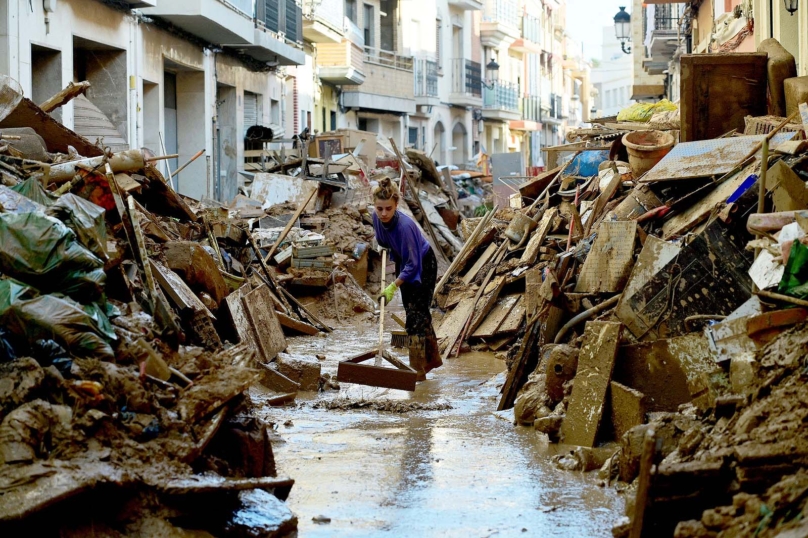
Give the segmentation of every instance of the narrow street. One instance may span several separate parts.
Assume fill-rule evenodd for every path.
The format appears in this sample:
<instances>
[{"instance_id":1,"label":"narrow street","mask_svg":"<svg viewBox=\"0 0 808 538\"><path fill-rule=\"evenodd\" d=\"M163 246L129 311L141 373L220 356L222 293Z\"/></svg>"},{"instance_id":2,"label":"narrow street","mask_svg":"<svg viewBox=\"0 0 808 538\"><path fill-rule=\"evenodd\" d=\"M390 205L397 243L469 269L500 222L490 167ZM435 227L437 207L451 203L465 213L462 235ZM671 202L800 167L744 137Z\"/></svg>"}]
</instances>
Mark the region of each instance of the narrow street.
<instances>
[{"instance_id":1,"label":"narrow street","mask_svg":"<svg viewBox=\"0 0 808 538\"><path fill-rule=\"evenodd\" d=\"M295 485L287 504L298 517L301 536L452 536L463 537L512 536L601 537L623 513L623 499L611 488L598 487L595 474L572 473L558 469L550 458L560 450L557 445L542 444L534 429L511 425L512 411L494 413L500 387L504 380L505 364L490 353L469 353L448 361L413 393L343 384L341 390L298 397L295 405L280 408L262 407L262 417L276 424L280 442L272 443L279 472L295 477ZM337 362L378 345L376 327L364 325L342 328L327 337L299 337L288 341L291 355L326 355L322 373L336 374ZM381 411L366 407L348 410L326 408L347 401L372 403L397 402L405 412ZM332 519L326 525L312 521L320 515ZM251 397L260 402L260 388L252 388Z\"/></svg>"}]
</instances>

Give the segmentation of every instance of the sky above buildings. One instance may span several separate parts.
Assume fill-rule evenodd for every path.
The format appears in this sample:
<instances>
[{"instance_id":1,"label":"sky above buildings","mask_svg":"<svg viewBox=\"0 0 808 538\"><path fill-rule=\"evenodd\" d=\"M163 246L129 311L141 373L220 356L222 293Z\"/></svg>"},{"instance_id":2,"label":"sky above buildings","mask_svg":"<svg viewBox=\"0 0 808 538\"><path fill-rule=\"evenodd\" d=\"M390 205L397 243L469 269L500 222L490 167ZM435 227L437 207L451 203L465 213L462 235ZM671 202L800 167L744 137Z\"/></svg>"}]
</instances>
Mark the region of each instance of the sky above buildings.
<instances>
[{"instance_id":1,"label":"sky above buildings","mask_svg":"<svg viewBox=\"0 0 808 538\"><path fill-rule=\"evenodd\" d=\"M583 45L583 58L588 59L601 57L601 45L604 26L613 26L613 17L619 10L619 6L626 6L629 13L631 3L627 0L567 0L567 31L571 37Z\"/></svg>"}]
</instances>

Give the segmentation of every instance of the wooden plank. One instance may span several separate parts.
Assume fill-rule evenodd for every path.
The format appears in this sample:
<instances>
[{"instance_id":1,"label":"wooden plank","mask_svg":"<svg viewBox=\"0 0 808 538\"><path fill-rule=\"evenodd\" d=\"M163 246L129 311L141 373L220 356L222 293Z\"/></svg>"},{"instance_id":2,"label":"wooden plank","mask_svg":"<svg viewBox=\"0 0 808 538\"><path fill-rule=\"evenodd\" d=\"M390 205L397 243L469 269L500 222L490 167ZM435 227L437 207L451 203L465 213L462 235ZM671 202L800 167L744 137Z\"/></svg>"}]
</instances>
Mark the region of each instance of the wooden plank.
<instances>
[{"instance_id":1,"label":"wooden plank","mask_svg":"<svg viewBox=\"0 0 808 538\"><path fill-rule=\"evenodd\" d=\"M607 322L593 321L586 324L583 343L579 356L578 368L566 416L560 432L563 443L587 447L594 447L606 405L606 398L613 371L623 324L616 322Z\"/></svg>"},{"instance_id":2,"label":"wooden plank","mask_svg":"<svg viewBox=\"0 0 808 538\"><path fill-rule=\"evenodd\" d=\"M491 243L473 265L462 279L465 284L468 285L475 279L481 269L490 261L497 249L497 245L495 243Z\"/></svg>"},{"instance_id":3,"label":"wooden plank","mask_svg":"<svg viewBox=\"0 0 808 538\"><path fill-rule=\"evenodd\" d=\"M188 311L199 312L203 312L215 321L216 318L182 279L178 274L159 263L149 259L154 277L166 294L182 313L187 313Z\"/></svg>"},{"instance_id":4,"label":"wooden plank","mask_svg":"<svg viewBox=\"0 0 808 538\"><path fill-rule=\"evenodd\" d=\"M686 208L680 213L674 215L662 225L663 239L667 240L692 230L699 224L709 218L717 206L723 205L726 201L744 182L754 170L754 163L738 174L719 185L700 200Z\"/></svg>"},{"instance_id":5,"label":"wooden plank","mask_svg":"<svg viewBox=\"0 0 808 538\"><path fill-rule=\"evenodd\" d=\"M631 523L629 538L642 538L646 510L652 478L656 444L656 434L653 427L647 430L644 437L640 463L640 467L634 507L634 516Z\"/></svg>"},{"instance_id":6,"label":"wooden plank","mask_svg":"<svg viewBox=\"0 0 808 538\"><path fill-rule=\"evenodd\" d=\"M248 344L253 351L258 349L252 329L246 314L242 300L242 296L244 288L242 287L228 295L225 299L227 305L241 343Z\"/></svg>"},{"instance_id":7,"label":"wooden plank","mask_svg":"<svg viewBox=\"0 0 808 538\"><path fill-rule=\"evenodd\" d=\"M437 337L439 341L445 340L452 335L459 334L473 310L475 301L474 297L469 297L460 301L457 307L445 316L440 326L436 332Z\"/></svg>"},{"instance_id":8,"label":"wooden plank","mask_svg":"<svg viewBox=\"0 0 808 538\"><path fill-rule=\"evenodd\" d=\"M483 293L480 297L474 309L474 314L470 322L463 335L466 336L476 330L485 318L492 310L495 306L501 292L505 285L507 280L506 276L500 276L494 278L486 287Z\"/></svg>"},{"instance_id":9,"label":"wooden plank","mask_svg":"<svg viewBox=\"0 0 808 538\"><path fill-rule=\"evenodd\" d=\"M67 86L58 92L46 101L40 105L39 105L43 112L48 113L64 105L80 95L82 95L90 88L91 84L89 81L84 81L76 83L70 81Z\"/></svg>"},{"instance_id":10,"label":"wooden plank","mask_svg":"<svg viewBox=\"0 0 808 538\"><path fill-rule=\"evenodd\" d=\"M133 192L139 193L142 188L141 184L126 173L118 173L114 175L115 181L121 193L127 195Z\"/></svg>"},{"instance_id":11,"label":"wooden plank","mask_svg":"<svg viewBox=\"0 0 808 538\"><path fill-rule=\"evenodd\" d=\"M558 213L557 208L552 208L544 213L536 229L533 233L521 258L520 263L531 265L535 263L541 246L542 246L552 226L553 221Z\"/></svg>"},{"instance_id":12,"label":"wooden plank","mask_svg":"<svg viewBox=\"0 0 808 538\"><path fill-rule=\"evenodd\" d=\"M267 286L261 286L242 296L242 300L247 317L254 333L258 349L265 362L270 362L282 351L286 348L286 341Z\"/></svg>"},{"instance_id":13,"label":"wooden plank","mask_svg":"<svg viewBox=\"0 0 808 538\"><path fill-rule=\"evenodd\" d=\"M497 301L495 306L478 327L472 334L473 337L480 338L493 337L497 332L499 327L508 316L512 310L521 298L521 294L512 294L501 298Z\"/></svg>"},{"instance_id":14,"label":"wooden plank","mask_svg":"<svg viewBox=\"0 0 808 538\"><path fill-rule=\"evenodd\" d=\"M637 230L636 221L605 221L598 227L598 234L587 257L579 276L575 291L590 293L617 292L622 290L628 278L634 263L633 253Z\"/></svg>"},{"instance_id":15,"label":"wooden plank","mask_svg":"<svg viewBox=\"0 0 808 538\"><path fill-rule=\"evenodd\" d=\"M495 336L503 335L517 332L525 319L526 311L524 297L520 296L519 299L510 312L500 325L495 334Z\"/></svg>"},{"instance_id":16,"label":"wooden plank","mask_svg":"<svg viewBox=\"0 0 808 538\"><path fill-rule=\"evenodd\" d=\"M534 267L525 272L525 283L526 287L525 296L525 305L526 311L529 317L536 313L541 300L540 295L540 290L542 283L542 269L539 267Z\"/></svg>"},{"instance_id":17,"label":"wooden plank","mask_svg":"<svg viewBox=\"0 0 808 538\"><path fill-rule=\"evenodd\" d=\"M307 335L315 335L319 333L319 329L307 323L296 320L280 312L275 312L278 318L281 326Z\"/></svg>"},{"instance_id":18,"label":"wooden plank","mask_svg":"<svg viewBox=\"0 0 808 538\"><path fill-rule=\"evenodd\" d=\"M385 388L414 391L416 387L417 379L416 371L387 353L383 354L384 358L393 364L396 368L360 364L376 357L377 351L373 350L342 361L338 365L337 379L342 382Z\"/></svg>"}]
</instances>

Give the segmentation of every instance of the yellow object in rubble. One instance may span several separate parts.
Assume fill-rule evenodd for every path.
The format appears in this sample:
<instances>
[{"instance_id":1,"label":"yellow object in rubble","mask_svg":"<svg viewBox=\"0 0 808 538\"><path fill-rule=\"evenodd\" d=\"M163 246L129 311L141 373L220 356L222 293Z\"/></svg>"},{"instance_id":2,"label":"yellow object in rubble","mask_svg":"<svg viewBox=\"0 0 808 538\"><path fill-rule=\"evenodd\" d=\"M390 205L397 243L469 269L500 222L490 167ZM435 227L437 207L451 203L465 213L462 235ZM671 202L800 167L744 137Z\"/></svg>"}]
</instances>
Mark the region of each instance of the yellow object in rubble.
<instances>
[{"instance_id":1,"label":"yellow object in rubble","mask_svg":"<svg viewBox=\"0 0 808 538\"><path fill-rule=\"evenodd\" d=\"M617 121L636 122L648 122L655 113L674 111L678 109L677 105L665 99L655 103L636 103L620 111L617 117Z\"/></svg>"}]
</instances>

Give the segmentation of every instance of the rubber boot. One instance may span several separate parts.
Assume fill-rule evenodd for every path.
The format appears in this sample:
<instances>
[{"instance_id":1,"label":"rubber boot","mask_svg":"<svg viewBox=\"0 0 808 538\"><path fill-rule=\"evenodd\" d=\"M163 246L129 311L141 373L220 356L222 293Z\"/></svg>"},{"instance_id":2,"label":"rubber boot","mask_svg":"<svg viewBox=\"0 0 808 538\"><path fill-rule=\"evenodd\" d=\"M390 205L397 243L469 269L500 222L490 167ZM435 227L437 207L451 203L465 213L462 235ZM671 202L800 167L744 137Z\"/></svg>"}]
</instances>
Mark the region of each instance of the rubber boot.
<instances>
[{"instance_id":1,"label":"rubber boot","mask_svg":"<svg viewBox=\"0 0 808 538\"><path fill-rule=\"evenodd\" d=\"M408 342L410 367L416 371L417 375L417 381L422 381L426 380L426 374L425 370L426 360L426 341L424 336L409 336Z\"/></svg>"},{"instance_id":2,"label":"rubber boot","mask_svg":"<svg viewBox=\"0 0 808 538\"><path fill-rule=\"evenodd\" d=\"M439 347L436 335L434 333L426 335L426 362L424 370L427 373L434 369L442 366L443 364Z\"/></svg>"}]
</instances>

